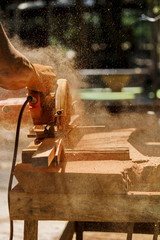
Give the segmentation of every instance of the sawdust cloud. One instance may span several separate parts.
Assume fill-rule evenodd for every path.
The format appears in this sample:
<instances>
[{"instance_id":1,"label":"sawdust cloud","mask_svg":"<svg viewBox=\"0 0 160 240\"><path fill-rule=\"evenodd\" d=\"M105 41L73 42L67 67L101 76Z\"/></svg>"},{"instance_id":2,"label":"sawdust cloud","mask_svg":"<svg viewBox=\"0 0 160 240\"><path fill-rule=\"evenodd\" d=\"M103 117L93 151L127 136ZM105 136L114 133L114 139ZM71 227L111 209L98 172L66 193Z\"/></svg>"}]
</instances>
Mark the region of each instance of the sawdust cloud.
<instances>
[{"instance_id":1,"label":"sawdust cloud","mask_svg":"<svg viewBox=\"0 0 160 240\"><path fill-rule=\"evenodd\" d=\"M68 81L70 85L71 92L74 96L75 90L80 87L81 81L81 77L77 70L75 68L75 64L74 60L68 59L64 51L61 46L51 46L40 48L32 48L25 45L21 42L17 36L13 38L12 42L16 49L20 51L23 54L33 63L38 63L44 65L52 66L55 74L56 74L56 79L62 78L66 78Z\"/></svg>"},{"instance_id":2,"label":"sawdust cloud","mask_svg":"<svg viewBox=\"0 0 160 240\"><path fill-rule=\"evenodd\" d=\"M0 159L1 159L0 163L0 167L1 169L5 169L12 166L10 166L10 165L12 161L14 148L15 140L16 125L14 124L11 126L6 127L6 125L5 123L1 123L0 128L1 147L0 154ZM30 139L27 139L28 129L28 127L23 126L21 129L20 134L18 152L17 161L20 161L22 149L26 146L26 144L28 145L30 141Z\"/></svg>"},{"instance_id":3,"label":"sawdust cloud","mask_svg":"<svg viewBox=\"0 0 160 240\"><path fill-rule=\"evenodd\" d=\"M78 114L82 111L83 105L80 100L77 93L77 89L79 89L81 84L82 78L77 71L74 66L74 62L68 59L65 55L61 47L50 46L43 48L31 48L27 46L24 46L17 36L10 40L14 47L25 56L33 63L38 63L40 64L52 66L57 79L62 78L66 78L69 83L72 99L75 103L74 108L75 113ZM16 126L16 120L18 117L19 112L17 112L14 120L10 115L6 121L1 119L0 131L0 135L2 140L1 145L0 158L1 156L0 167L2 168L6 168L11 160L12 158L15 138ZM28 122L22 120L22 124L21 126L19 151L18 160L22 159L21 158L20 152L31 140L27 138L27 134L32 124L31 118ZM26 89L17 90L11 91L0 88L0 93L1 99L20 97L25 97L27 93Z\"/></svg>"},{"instance_id":4,"label":"sawdust cloud","mask_svg":"<svg viewBox=\"0 0 160 240\"><path fill-rule=\"evenodd\" d=\"M71 96L72 96L72 100L75 104L74 106L74 110L76 114L80 114L83 112L84 108L83 104L79 97L78 93L78 89L80 89L85 83L84 78L81 74L80 76L78 69L76 69L74 59L69 59L66 55L63 49L60 45L58 46L51 46L40 48L32 48L23 44L17 36L15 36L11 41L17 50L18 50L24 55L33 63L38 63L44 65L52 66L53 70L56 75L56 80L63 78L67 79L69 84Z\"/></svg>"},{"instance_id":5,"label":"sawdust cloud","mask_svg":"<svg viewBox=\"0 0 160 240\"><path fill-rule=\"evenodd\" d=\"M80 115L80 125L105 125L107 131L111 131L115 129L135 128L142 133L148 137L149 137L151 133L150 128L159 129L158 120L157 116L155 115L144 113L132 113L112 114L108 112L103 104L99 102L92 104L85 104L85 108L79 97L76 91L84 84L83 79L75 68L74 65L74 61L69 60L65 55L61 47L50 46L45 48L31 48L24 46L20 40L16 37L11 40L16 49L26 56L32 63L37 63L52 66L57 77L57 79L62 78L66 78L69 82L71 94L73 98L77 103L75 109L76 113ZM3 127L1 124L1 129L0 133L3 140L2 143L1 159L5 159L6 162L8 158L11 159L11 155L13 150L14 136L15 131L16 127L14 123L8 126L8 124L4 122ZM1 97L6 97L6 95L10 94L10 96L17 97L25 96L26 90L24 89L16 91L11 91L0 89ZM26 130L29 127L24 124L22 126L22 132L23 138L21 146L26 146L26 142L28 141L27 136ZM132 143L141 143L140 139L136 137L139 133L140 132L136 132L136 136L132 136ZM157 137L158 131L155 131L154 136L158 139ZM8 151L6 151L6 146L8 147ZM153 139L153 133L152 136Z\"/></svg>"}]
</instances>

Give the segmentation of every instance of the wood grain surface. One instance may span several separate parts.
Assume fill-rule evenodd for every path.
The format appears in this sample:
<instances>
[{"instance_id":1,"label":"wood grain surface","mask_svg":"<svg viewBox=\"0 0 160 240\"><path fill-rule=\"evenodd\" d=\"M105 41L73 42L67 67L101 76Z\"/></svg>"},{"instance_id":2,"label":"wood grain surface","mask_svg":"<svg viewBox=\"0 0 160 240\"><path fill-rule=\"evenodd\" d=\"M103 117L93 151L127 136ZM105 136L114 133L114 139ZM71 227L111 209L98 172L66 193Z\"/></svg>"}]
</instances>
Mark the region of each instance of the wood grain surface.
<instances>
[{"instance_id":1,"label":"wood grain surface","mask_svg":"<svg viewBox=\"0 0 160 240\"><path fill-rule=\"evenodd\" d=\"M153 194L149 195L135 195L119 194L121 195L113 194L96 194L92 193L84 194L64 194L40 193L36 194L32 193L25 193L20 187L16 187L10 194L11 200L11 218L19 220L60 220L77 221L116 222L159 222L160 218L159 203L160 195Z\"/></svg>"}]
</instances>

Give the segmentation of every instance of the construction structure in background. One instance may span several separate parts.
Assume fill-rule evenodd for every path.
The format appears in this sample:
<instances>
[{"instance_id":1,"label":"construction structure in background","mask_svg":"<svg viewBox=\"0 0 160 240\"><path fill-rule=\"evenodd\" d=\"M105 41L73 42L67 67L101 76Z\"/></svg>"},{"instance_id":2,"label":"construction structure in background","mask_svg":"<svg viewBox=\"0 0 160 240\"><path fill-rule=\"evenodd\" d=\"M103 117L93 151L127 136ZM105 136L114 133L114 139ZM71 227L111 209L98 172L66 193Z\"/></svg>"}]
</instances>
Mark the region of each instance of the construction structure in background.
<instances>
[{"instance_id":1,"label":"construction structure in background","mask_svg":"<svg viewBox=\"0 0 160 240\"><path fill-rule=\"evenodd\" d=\"M71 51L75 52L77 67L80 68L90 69L123 68L144 67L148 65L151 58L151 54L153 46L158 43L158 21L154 23L146 20L142 17L144 14L154 18L159 14L159 3L149 3L145 0L136 1L136 0L107 1L83 0L84 1L76 0L58 0L56 1L27 1L20 3L18 1L6 6L5 11L5 16L7 20L9 29L11 36L18 34L26 43L36 47L45 46L49 44L61 44L67 51ZM153 35L151 28L157 28L157 36ZM154 45L152 41L154 37Z\"/></svg>"}]
</instances>

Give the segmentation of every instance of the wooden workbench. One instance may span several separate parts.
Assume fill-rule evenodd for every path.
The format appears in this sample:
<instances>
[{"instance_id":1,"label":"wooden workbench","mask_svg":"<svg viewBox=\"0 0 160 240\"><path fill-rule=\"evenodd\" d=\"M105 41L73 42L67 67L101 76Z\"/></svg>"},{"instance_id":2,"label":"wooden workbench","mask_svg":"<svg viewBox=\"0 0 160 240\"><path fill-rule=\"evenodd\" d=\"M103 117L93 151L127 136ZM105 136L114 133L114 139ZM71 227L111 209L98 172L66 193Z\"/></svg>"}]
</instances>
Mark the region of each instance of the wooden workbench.
<instances>
[{"instance_id":1,"label":"wooden workbench","mask_svg":"<svg viewBox=\"0 0 160 240\"><path fill-rule=\"evenodd\" d=\"M38 220L65 220L73 222L89 221L94 222L160 222L160 186L159 182L160 175L159 167L160 157L157 157L154 163L146 156L137 151L133 145L129 141L130 136L134 133L135 129L133 128L109 131L105 128L100 131L85 130L84 134L79 134L80 138L73 147L72 149L65 149L67 158L56 167L52 164L47 168L35 168L29 163L23 163L17 164L15 171L15 175L19 183L14 187L10 193L10 204L11 218L14 220L25 220L24 237L25 240L37 240L37 232ZM63 239L72 239L72 234L71 237Z\"/></svg>"}]
</instances>

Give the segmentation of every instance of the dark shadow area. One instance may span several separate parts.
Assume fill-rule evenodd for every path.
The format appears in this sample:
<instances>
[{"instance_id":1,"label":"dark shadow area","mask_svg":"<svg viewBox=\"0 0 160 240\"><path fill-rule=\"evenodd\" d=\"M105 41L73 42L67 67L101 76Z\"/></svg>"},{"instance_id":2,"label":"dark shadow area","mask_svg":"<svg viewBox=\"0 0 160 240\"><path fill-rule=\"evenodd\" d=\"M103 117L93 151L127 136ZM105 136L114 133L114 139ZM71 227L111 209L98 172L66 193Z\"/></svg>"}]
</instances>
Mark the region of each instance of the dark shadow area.
<instances>
[{"instance_id":1,"label":"dark shadow area","mask_svg":"<svg viewBox=\"0 0 160 240\"><path fill-rule=\"evenodd\" d=\"M76 231L87 231L104 232L113 232L117 233L120 232L128 233L129 227L130 224L132 224L132 223L127 223L121 222L122 223L113 222L115 223L109 222L88 222L76 222ZM133 235L134 233L149 234L154 234L154 228L155 224L153 223L133 223L134 226L133 227Z\"/></svg>"}]
</instances>

